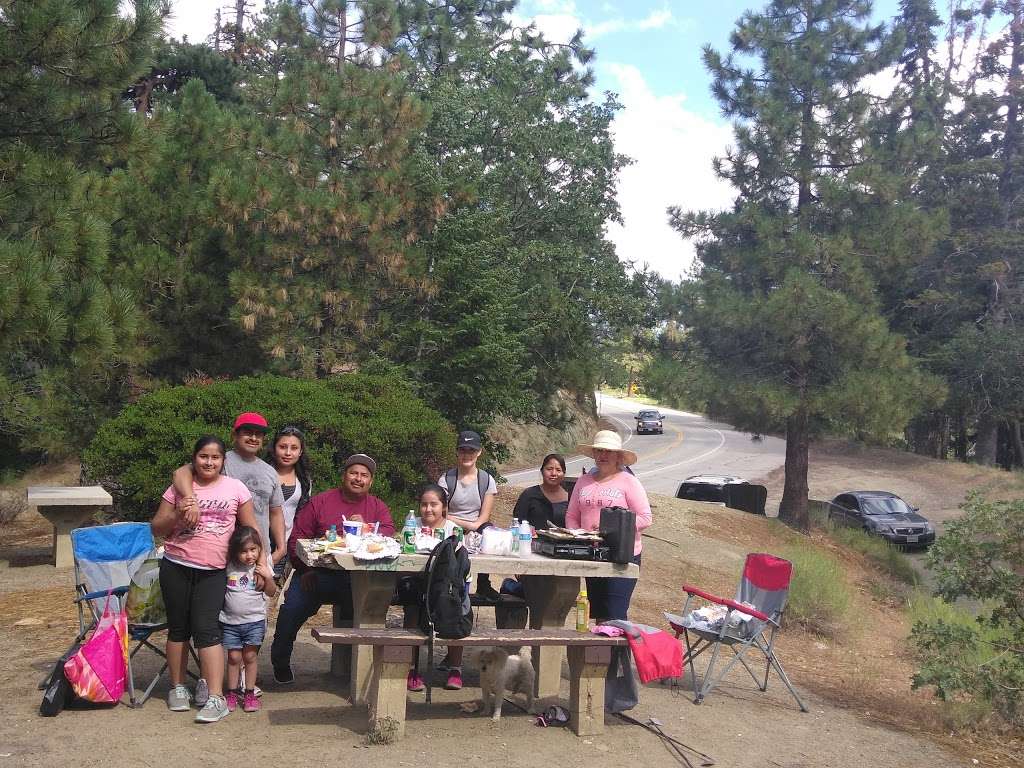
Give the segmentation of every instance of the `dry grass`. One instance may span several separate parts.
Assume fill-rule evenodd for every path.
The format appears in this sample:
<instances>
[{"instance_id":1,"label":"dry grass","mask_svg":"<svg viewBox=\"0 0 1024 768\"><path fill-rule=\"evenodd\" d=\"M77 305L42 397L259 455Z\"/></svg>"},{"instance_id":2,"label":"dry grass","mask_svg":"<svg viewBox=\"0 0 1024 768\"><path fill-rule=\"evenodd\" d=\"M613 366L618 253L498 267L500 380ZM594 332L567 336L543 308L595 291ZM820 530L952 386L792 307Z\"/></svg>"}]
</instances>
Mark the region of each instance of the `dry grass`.
<instances>
[{"instance_id":1,"label":"dry grass","mask_svg":"<svg viewBox=\"0 0 1024 768\"><path fill-rule=\"evenodd\" d=\"M906 606L898 594L879 591L880 573L864 554L848 549L821 532L805 537L772 520L718 507L652 495L655 523L646 539L642 576L632 602L632 613L637 621L663 627L662 611L680 608L682 583L690 583L730 597L734 591L745 554L752 551L778 552L797 543L825 553L840 563L851 595L849 618L834 639L827 639L796 626L787 626L779 639L779 653L795 684L863 717L915 736L925 736L968 760L976 759L989 766L1024 766L1024 734L982 717L968 706L951 706L936 700L929 692L909 689L914 666L907 640L909 629ZM15 589L0 593L0 631L13 633L36 646L61 651L77 624L68 588ZM992 472L911 457L907 460L871 449L850 459L853 464L873 467L871 484L883 487L885 467L907 485L933 486L938 494L976 475L991 484ZM48 554L49 530L38 515L25 515L0 530L0 559ZM493 516L499 524L507 523L519 490L502 486ZM846 484L851 470L844 466L842 478L816 478L817 485ZM830 458L811 471L823 472L841 461L833 446ZM15 628L16 621L32 617L46 623ZM1006 492L1018 479L1003 474L1001 488ZM327 610L316 621L330 623ZM61 482L50 477L34 482Z\"/></svg>"},{"instance_id":2,"label":"dry grass","mask_svg":"<svg viewBox=\"0 0 1024 768\"><path fill-rule=\"evenodd\" d=\"M848 583L853 587L848 623L830 640L795 626L786 626L780 645L785 666L800 687L806 688L868 719L916 735L925 735L953 752L991 766L1024 766L1024 733L986 714L984 709L960 703L941 702L926 690L912 691L910 685L915 668L908 640L910 629L906 601L893 599L893 592L880 593L877 587L881 574L866 555L845 547L820 531L806 537L775 521L709 505L698 505L704 508L699 527L700 534L751 551L781 551L799 540L840 561ZM931 472L943 472L947 465L932 461Z\"/></svg>"}]
</instances>

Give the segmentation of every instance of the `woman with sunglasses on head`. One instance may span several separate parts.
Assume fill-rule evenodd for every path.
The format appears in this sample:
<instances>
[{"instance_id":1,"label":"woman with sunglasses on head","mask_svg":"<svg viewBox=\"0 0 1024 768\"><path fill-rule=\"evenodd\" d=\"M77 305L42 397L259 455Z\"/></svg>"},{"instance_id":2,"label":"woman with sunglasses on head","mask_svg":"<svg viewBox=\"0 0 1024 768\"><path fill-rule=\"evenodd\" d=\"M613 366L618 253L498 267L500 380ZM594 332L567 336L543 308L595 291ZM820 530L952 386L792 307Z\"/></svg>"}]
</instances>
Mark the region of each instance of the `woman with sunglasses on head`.
<instances>
[{"instance_id":1,"label":"woman with sunglasses on head","mask_svg":"<svg viewBox=\"0 0 1024 768\"><path fill-rule=\"evenodd\" d=\"M298 510L302 508L311 496L312 485L308 459L305 448L304 433L297 426L285 426L278 431L268 446L266 460L277 472L284 500L283 507L285 529L284 536L285 543L290 538L295 516ZM274 564L275 577L280 583L288 573L288 558L284 557Z\"/></svg>"}]
</instances>

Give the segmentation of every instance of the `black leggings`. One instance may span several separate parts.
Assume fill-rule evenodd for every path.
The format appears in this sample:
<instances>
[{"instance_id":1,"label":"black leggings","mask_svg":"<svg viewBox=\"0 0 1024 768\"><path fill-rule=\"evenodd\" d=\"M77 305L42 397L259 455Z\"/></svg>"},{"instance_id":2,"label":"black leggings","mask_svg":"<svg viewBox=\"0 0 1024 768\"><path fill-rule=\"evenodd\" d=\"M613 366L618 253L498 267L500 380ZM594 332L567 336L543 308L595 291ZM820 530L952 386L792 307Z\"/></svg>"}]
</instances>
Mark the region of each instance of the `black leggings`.
<instances>
[{"instance_id":1,"label":"black leggings","mask_svg":"<svg viewBox=\"0 0 1024 768\"><path fill-rule=\"evenodd\" d=\"M197 649L220 645L222 641L219 614L223 605L226 588L226 569L209 570L194 568L170 561L165 557L160 560L160 583L168 619L168 640L174 642L187 642L190 638Z\"/></svg>"}]
</instances>

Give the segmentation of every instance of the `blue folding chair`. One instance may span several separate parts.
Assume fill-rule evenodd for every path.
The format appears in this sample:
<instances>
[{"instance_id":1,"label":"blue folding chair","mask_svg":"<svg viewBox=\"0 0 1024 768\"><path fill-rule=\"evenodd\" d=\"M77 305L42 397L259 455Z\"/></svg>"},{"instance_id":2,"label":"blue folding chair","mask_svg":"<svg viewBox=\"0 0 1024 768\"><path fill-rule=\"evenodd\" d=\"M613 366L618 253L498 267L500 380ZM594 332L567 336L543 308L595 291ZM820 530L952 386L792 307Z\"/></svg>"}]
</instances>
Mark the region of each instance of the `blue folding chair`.
<instances>
[{"instance_id":1,"label":"blue folding chair","mask_svg":"<svg viewBox=\"0 0 1024 768\"><path fill-rule=\"evenodd\" d=\"M145 560L154 546L149 524L126 522L71 530L71 539L74 558L76 601L78 611L80 632L75 642L82 642L100 619L108 594L116 596L117 609L124 611L128 591L132 576ZM158 624L134 624L129 620L128 628L130 641L135 644L130 649L127 666L127 677L130 706L135 707L144 704L168 666L165 651L151 642L151 636L168 628L166 622ZM135 685L132 660L142 648L146 648L162 659L162 667L139 696ZM190 646L189 650L198 667L198 660ZM189 670L190 677L197 677Z\"/></svg>"}]
</instances>

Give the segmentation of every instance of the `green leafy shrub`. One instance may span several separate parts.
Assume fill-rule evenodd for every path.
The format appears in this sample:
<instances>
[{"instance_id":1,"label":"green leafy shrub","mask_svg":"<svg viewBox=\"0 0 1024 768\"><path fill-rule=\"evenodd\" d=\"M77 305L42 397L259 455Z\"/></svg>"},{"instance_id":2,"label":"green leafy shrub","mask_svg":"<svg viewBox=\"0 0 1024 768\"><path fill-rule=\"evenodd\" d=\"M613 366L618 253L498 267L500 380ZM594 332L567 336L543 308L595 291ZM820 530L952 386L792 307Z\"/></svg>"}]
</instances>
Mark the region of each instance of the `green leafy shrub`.
<instances>
[{"instance_id":1,"label":"green leafy shrub","mask_svg":"<svg viewBox=\"0 0 1024 768\"><path fill-rule=\"evenodd\" d=\"M800 624L809 630L827 637L834 637L840 633L850 602L850 592L841 566L837 560L821 552L808 543L796 542L784 548L779 555L793 562L794 569L786 612L786 619Z\"/></svg>"},{"instance_id":2,"label":"green leafy shrub","mask_svg":"<svg viewBox=\"0 0 1024 768\"><path fill-rule=\"evenodd\" d=\"M365 452L379 462L372 492L388 503L397 519L408 506L418 485L453 463L455 437L452 428L437 412L422 403L399 378L352 374L324 380L300 380L271 376L252 377L200 386L181 386L159 390L145 396L103 425L82 455L83 477L104 486L114 496L115 514L124 519L149 520L176 467L188 461L194 441L204 433L221 435L230 446L230 427L239 412L257 410L267 417L272 430L288 424L303 428L317 493L334 486L339 482L341 462L352 453Z\"/></svg>"},{"instance_id":3,"label":"green leafy shrub","mask_svg":"<svg viewBox=\"0 0 1024 768\"><path fill-rule=\"evenodd\" d=\"M965 615L962 609L922 616L914 624L911 634L920 668L913 678L913 687L933 686L940 699L954 700L966 697L991 704L1004 719L1016 725L1024 725L1024 608L1024 499L990 502L973 493L963 505L963 517L950 523L929 552L928 563L936 578L936 594L949 604L966 597L968 605L976 606L975 615Z\"/></svg>"}]
</instances>

